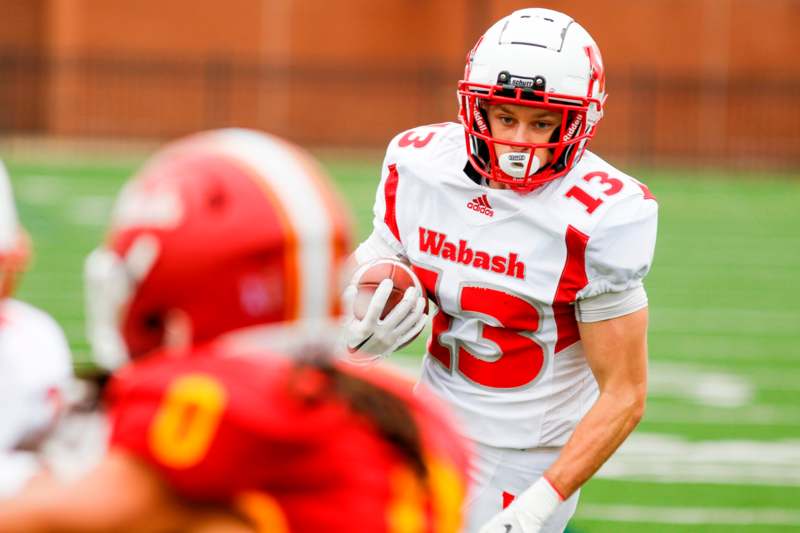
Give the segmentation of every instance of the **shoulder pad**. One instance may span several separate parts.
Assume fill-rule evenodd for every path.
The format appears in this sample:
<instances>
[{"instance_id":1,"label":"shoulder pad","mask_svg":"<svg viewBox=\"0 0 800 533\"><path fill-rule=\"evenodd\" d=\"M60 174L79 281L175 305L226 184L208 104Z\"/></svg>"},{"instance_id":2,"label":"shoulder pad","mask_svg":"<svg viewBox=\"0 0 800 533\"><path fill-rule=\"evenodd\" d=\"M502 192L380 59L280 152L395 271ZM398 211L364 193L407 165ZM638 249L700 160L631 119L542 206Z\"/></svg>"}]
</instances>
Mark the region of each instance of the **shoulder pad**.
<instances>
[{"instance_id":1,"label":"shoulder pad","mask_svg":"<svg viewBox=\"0 0 800 533\"><path fill-rule=\"evenodd\" d=\"M463 129L456 123L449 122L420 126L400 133L391 140L387 149L387 158L393 161L412 161L416 159L429 161L433 157L443 154L462 147L464 143Z\"/></svg>"}]
</instances>

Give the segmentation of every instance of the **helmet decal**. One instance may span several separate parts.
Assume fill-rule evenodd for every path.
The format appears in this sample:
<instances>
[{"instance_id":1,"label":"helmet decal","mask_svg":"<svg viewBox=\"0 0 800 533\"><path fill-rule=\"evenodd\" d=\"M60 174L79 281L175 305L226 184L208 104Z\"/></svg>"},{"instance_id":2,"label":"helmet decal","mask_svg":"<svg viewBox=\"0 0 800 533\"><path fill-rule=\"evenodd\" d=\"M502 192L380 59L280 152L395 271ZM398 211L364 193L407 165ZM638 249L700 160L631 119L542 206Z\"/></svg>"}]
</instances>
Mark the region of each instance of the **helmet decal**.
<instances>
[{"instance_id":1,"label":"helmet decal","mask_svg":"<svg viewBox=\"0 0 800 533\"><path fill-rule=\"evenodd\" d=\"M597 82L599 91L601 92L605 92L605 87L606 81L605 70L602 62L602 58L598 47L596 46L586 46L585 50L589 60L591 72L590 74L592 82ZM590 85L590 93L592 89L592 85Z\"/></svg>"}]
</instances>

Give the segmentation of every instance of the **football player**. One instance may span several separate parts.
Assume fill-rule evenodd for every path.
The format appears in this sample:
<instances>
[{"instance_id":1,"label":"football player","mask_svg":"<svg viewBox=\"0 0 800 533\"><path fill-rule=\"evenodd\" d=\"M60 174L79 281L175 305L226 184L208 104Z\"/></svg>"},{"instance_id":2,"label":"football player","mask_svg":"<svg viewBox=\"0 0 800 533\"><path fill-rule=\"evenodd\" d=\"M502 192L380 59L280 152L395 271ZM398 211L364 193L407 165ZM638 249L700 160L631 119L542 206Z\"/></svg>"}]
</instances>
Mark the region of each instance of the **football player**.
<instances>
[{"instance_id":1,"label":"football player","mask_svg":"<svg viewBox=\"0 0 800 533\"><path fill-rule=\"evenodd\" d=\"M380 257L397 257L408 262L437 306L420 379L455 407L480 457L472 473L474 486L468 505L468 532L526 533L562 531L576 508L579 490L633 430L643 413L646 391L648 301L642 282L651 265L656 237L657 203L647 187L587 150L605 110L606 78L599 47L583 27L565 14L545 9L522 9L493 24L469 53L464 78L458 84L459 122L428 125L400 133L389 143L374 207L374 230L353 255L359 264ZM419 333L425 322L422 304L406 305L407 316L391 317L400 327L385 327L383 321L349 318L348 347L365 352L358 359L387 355ZM382 309L387 293L376 291L370 305Z\"/></svg>"},{"instance_id":2,"label":"football player","mask_svg":"<svg viewBox=\"0 0 800 533\"><path fill-rule=\"evenodd\" d=\"M4 166L0 162L0 499L10 497L24 488L42 466L41 447L59 417L72 376L70 351L62 330L48 314L26 303L10 297L27 263L29 252L29 238L19 223L8 176Z\"/></svg>"},{"instance_id":3,"label":"football player","mask_svg":"<svg viewBox=\"0 0 800 533\"><path fill-rule=\"evenodd\" d=\"M466 474L465 447L435 399L413 396L409 382L385 372L357 373L332 361L330 345L338 337L341 264L350 244L346 212L316 162L296 148L276 138L248 130L221 130L192 136L161 150L121 192L113 213L107 243L90 254L86 264L90 340L99 365L117 371L106 394L111 428L110 451L97 467L74 483L44 485L0 508L0 531L134 531L289 531L458 532Z\"/></svg>"}]
</instances>

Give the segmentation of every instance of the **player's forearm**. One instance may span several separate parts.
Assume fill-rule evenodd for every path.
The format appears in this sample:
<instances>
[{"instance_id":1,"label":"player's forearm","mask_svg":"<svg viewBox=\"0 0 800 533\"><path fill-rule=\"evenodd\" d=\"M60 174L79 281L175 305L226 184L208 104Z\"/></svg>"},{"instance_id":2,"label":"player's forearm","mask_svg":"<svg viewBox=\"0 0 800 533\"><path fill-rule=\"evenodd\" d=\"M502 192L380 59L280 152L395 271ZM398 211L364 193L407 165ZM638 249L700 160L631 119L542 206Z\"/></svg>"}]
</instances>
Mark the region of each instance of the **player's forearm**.
<instances>
[{"instance_id":1,"label":"player's forearm","mask_svg":"<svg viewBox=\"0 0 800 533\"><path fill-rule=\"evenodd\" d=\"M180 526L188 521L189 514L182 516L177 513L168 513L159 509L155 512L134 516L121 517L114 509L108 510L90 506L91 500L84 505L80 501L80 492L73 498L65 496L63 505L46 498L32 497L19 498L0 503L0 530L4 533L119 533L130 532L142 533L186 530ZM75 505L71 506L66 500L74 501Z\"/></svg>"},{"instance_id":2,"label":"player's forearm","mask_svg":"<svg viewBox=\"0 0 800 533\"><path fill-rule=\"evenodd\" d=\"M56 492L52 488L52 482L48 482L44 487L26 491L18 497L0 503L0 531L7 533L67 533L112 531L108 529L99 529L95 527L95 521L91 512L86 514L69 505L70 497L66 494L61 499L68 503L64 506L52 497Z\"/></svg>"},{"instance_id":3,"label":"player's forearm","mask_svg":"<svg viewBox=\"0 0 800 533\"><path fill-rule=\"evenodd\" d=\"M557 460L544 474L564 498L568 497L584 484L597 471L634 429L644 413L646 385L638 387L630 387L619 391L607 390L601 393L595 404L577 426L573 434Z\"/></svg>"},{"instance_id":4,"label":"player's forearm","mask_svg":"<svg viewBox=\"0 0 800 533\"><path fill-rule=\"evenodd\" d=\"M80 479L69 482L62 482L53 478L44 479L28 488L15 498L0 502L0 533L149 533L187 530L183 526L191 516L191 511L182 506L155 474L145 465L132 457L120 452L112 452L101 463Z\"/></svg>"},{"instance_id":5,"label":"player's forearm","mask_svg":"<svg viewBox=\"0 0 800 533\"><path fill-rule=\"evenodd\" d=\"M7 533L70 533L89 532L98 533L115 531L115 529L105 526L102 520L98 520L98 515L102 516L103 510L91 510L82 505L70 506L69 501L78 501L66 494L61 499L67 503L63 505L51 497L55 492L49 486L41 490L29 491L19 497L0 503L0 531Z\"/></svg>"},{"instance_id":6,"label":"player's forearm","mask_svg":"<svg viewBox=\"0 0 800 533\"><path fill-rule=\"evenodd\" d=\"M647 345L646 338L648 315L647 307L634 312L612 319L586 323L578 322L586 357L600 388L600 396L595 404L578 424L575 431L557 460L545 474L559 492L567 498L594 474L633 430L643 415L647 388Z\"/></svg>"}]
</instances>

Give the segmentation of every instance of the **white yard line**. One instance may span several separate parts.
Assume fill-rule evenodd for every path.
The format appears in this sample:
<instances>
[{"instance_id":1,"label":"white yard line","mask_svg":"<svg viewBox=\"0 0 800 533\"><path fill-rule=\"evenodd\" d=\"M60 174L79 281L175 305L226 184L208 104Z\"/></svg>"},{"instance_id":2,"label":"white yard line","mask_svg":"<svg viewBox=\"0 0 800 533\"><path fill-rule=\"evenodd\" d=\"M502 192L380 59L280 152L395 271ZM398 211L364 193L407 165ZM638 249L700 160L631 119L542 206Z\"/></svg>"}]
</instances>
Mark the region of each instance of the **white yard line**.
<instances>
[{"instance_id":1,"label":"white yard line","mask_svg":"<svg viewBox=\"0 0 800 533\"><path fill-rule=\"evenodd\" d=\"M708 483L795 486L800 487L800 440L786 440L775 442L765 442L738 440L694 442L675 436L634 432L597 474L598 478L677 483Z\"/></svg>"},{"instance_id":2,"label":"white yard line","mask_svg":"<svg viewBox=\"0 0 800 533\"><path fill-rule=\"evenodd\" d=\"M576 518L585 520L623 522L653 523L666 524L719 524L730 525L753 524L776 525L800 525L800 510L774 508L770 509L671 507L655 507L589 504L579 504L577 511Z\"/></svg>"},{"instance_id":3,"label":"white yard line","mask_svg":"<svg viewBox=\"0 0 800 533\"><path fill-rule=\"evenodd\" d=\"M765 427L783 426L790 427L800 427L800 414L796 406L752 406L725 410L704 408L681 407L650 402L646 410L644 420L648 422L659 423L680 424L689 426L704 425L731 425Z\"/></svg>"},{"instance_id":4,"label":"white yard line","mask_svg":"<svg viewBox=\"0 0 800 533\"><path fill-rule=\"evenodd\" d=\"M106 223L111 212L113 204L113 197L99 196L80 196L73 198L66 210L65 215L68 221L74 224L85 226L104 226Z\"/></svg>"},{"instance_id":5,"label":"white yard line","mask_svg":"<svg viewBox=\"0 0 800 533\"><path fill-rule=\"evenodd\" d=\"M29 175L17 180L14 184L15 192L21 201L35 205L55 205L64 199L66 192L65 184L69 181L60 176L36 175Z\"/></svg>"},{"instance_id":6,"label":"white yard line","mask_svg":"<svg viewBox=\"0 0 800 533\"><path fill-rule=\"evenodd\" d=\"M685 398L701 405L730 408L739 407L750 404L754 395L754 386L749 380L734 374L705 370L698 366L687 364L676 364L651 362L648 374L648 380L649 396L654 397L672 397Z\"/></svg>"}]
</instances>

